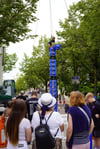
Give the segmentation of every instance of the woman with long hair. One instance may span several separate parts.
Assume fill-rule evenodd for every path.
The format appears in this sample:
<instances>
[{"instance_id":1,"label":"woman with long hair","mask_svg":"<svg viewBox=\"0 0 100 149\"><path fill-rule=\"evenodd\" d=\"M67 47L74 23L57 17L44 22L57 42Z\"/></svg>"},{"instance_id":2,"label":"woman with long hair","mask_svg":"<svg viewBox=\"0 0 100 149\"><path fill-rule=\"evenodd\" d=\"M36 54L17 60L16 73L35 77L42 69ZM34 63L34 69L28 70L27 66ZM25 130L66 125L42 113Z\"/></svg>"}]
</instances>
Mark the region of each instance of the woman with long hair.
<instances>
[{"instance_id":1,"label":"woman with long hair","mask_svg":"<svg viewBox=\"0 0 100 149\"><path fill-rule=\"evenodd\" d=\"M25 118L26 110L26 105L25 101L21 99L17 99L14 103L12 109L12 111L11 111L7 121L5 132L6 136L8 139L7 149L28 149L27 141L28 142L32 141L31 140L31 129L30 122L29 120Z\"/></svg>"}]
</instances>

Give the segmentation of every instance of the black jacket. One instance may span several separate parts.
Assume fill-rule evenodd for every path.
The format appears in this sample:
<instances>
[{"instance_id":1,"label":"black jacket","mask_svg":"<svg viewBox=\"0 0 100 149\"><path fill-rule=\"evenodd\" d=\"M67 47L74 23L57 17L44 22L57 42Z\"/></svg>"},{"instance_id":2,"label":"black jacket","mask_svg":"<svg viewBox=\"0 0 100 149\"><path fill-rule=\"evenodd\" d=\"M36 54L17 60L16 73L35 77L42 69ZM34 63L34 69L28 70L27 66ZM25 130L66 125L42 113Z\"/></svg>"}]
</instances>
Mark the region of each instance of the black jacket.
<instances>
[{"instance_id":1,"label":"black jacket","mask_svg":"<svg viewBox=\"0 0 100 149\"><path fill-rule=\"evenodd\" d=\"M28 118L31 122L33 114L33 113L38 110L38 105L37 107L38 103L38 98L31 98L26 101L27 108Z\"/></svg>"}]
</instances>

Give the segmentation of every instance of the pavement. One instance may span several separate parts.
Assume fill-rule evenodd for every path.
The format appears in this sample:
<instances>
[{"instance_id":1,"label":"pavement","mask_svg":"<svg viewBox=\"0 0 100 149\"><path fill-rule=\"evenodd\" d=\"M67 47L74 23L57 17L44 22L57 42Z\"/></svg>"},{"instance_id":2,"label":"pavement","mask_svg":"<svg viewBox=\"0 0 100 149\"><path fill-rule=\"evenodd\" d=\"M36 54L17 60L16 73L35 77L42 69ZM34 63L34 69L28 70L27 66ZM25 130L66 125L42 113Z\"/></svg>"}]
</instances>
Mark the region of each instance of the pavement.
<instances>
[{"instance_id":1,"label":"pavement","mask_svg":"<svg viewBox=\"0 0 100 149\"><path fill-rule=\"evenodd\" d=\"M62 105L58 105L57 110L60 114L65 114L65 107L64 109L65 105L61 104Z\"/></svg>"}]
</instances>

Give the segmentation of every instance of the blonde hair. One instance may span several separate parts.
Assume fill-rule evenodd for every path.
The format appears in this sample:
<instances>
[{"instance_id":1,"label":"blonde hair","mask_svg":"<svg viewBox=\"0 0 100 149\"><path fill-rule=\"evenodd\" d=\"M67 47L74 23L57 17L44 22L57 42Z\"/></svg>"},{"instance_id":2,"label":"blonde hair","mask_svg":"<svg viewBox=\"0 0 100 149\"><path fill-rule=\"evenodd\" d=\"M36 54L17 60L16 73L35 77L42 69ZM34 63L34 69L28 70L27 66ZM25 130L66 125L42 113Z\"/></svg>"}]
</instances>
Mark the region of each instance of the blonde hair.
<instances>
[{"instance_id":1,"label":"blonde hair","mask_svg":"<svg viewBox=\"0 0 100 149\"><path fill-rule=\"evenodd\" d=\"M88 101L89 96L90 97L94 97L93 93L89 92L90 93L87 93L85 97L85 101Z\"/></svg>"},{"instance_id":2,"label":"blonde hair","mask_svg":"<svg viewBox=\"0 0 100 149\"><path fill-rule=\"evenodd\" d=\"M85 100L81 92L77 91L72 91L70 94L70 106L80 106L85 105Z\"/></svg>"}]
</instances>

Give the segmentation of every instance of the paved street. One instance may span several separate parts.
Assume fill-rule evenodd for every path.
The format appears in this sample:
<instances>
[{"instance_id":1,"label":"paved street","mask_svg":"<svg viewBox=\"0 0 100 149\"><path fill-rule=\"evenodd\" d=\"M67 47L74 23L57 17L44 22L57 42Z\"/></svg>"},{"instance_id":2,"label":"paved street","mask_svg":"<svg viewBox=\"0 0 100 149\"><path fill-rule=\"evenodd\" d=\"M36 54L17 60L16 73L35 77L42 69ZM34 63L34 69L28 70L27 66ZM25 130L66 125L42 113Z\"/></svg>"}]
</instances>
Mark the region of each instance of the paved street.
<instances>
[{"instance_id":1,"label":"paved street","mask_svg":"<svg viewBox=\"0 0 100 149\"><path fill-rule=\"evenodd\" d=\"M59 114L65 114L65 112L64 105L62 103L60 106L59 104L57 109L59 110L57 111L61 113Z\"/></svg>"}]
</instances>

